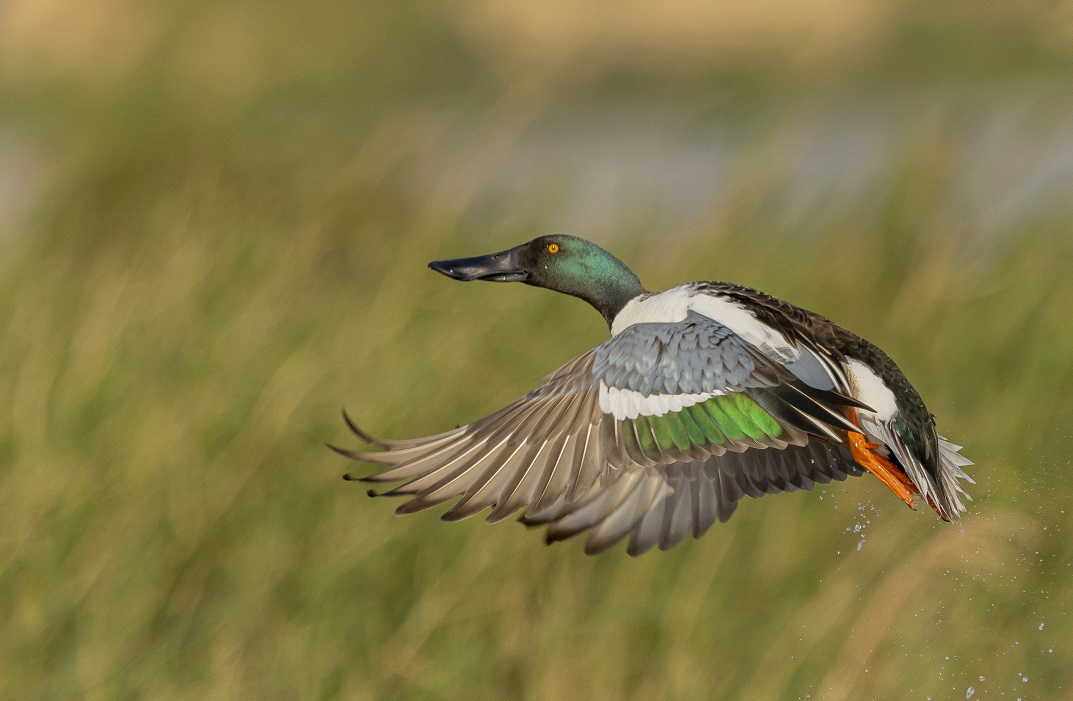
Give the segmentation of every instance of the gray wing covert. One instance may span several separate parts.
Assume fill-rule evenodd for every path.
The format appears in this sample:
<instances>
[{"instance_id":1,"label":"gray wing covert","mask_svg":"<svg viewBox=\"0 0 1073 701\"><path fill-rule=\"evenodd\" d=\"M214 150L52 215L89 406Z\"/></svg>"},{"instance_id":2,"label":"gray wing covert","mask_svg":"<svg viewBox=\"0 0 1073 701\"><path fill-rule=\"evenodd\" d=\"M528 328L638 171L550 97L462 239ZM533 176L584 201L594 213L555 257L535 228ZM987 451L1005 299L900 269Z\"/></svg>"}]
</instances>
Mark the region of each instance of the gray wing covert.
<instances>
[{"instance_id":1,"label":"gray wing covert","mask_svg":"<svg viewBox=\"0 0 1073 701\"><path fill-rule=\"evenodd\" d=\"M603 380L610 387L632 390L646 396L653 394L693 394L723 390L739 390L749 387L777 385L779 372L775 366L750 345L722 324L691 311L683 322L669 323L643 323L630 326L597 348L593 369L595 380Z\"/></svg>"}]
</instances>

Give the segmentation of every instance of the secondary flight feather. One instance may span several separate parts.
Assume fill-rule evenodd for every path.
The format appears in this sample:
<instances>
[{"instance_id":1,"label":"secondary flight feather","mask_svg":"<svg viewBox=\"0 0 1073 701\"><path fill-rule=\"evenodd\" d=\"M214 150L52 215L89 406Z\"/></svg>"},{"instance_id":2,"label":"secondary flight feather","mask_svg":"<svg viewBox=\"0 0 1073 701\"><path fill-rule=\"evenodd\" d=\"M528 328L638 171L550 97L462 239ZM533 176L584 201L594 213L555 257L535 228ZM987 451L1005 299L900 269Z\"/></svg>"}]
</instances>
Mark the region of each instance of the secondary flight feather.
<instances>
[{"instance_id":1,"label":"secondary flight feather","mask_svg":"<svg viewBox=\"0 0 1073 701\"><path fill-rule=\"evenodd\" d=\"M545 527L549 544L587 531L586 552L596 555L626 537L628 554L638 555L655 546L667 550L688 535L699 537L716 521L727 521L743 497L812 488L816 484L871 472L912 508L918 496L944 520L958 520L968 496L961 482L973 483L962 467L972 464L956 446L937 434L933 417L897 365L881 349L819 315L750 288L722 282L694 282L651 294L622 262L600 247L579 237L544 236L506 251L478 257L431 262L429 268L455 279L518 282L548 288L583 299L599 311L610 327L611 339L564 365L528 395L487 417L446 433L408 441L374 438L345 418L355 436L381 450L333 449L351 459L388 466L362 481L400 484L382 495L410 497L397 511L404 515L457 499L441 518L455 521L490 509L489 523L520 513L523 523Z\"/></svg>"}]
</instances>

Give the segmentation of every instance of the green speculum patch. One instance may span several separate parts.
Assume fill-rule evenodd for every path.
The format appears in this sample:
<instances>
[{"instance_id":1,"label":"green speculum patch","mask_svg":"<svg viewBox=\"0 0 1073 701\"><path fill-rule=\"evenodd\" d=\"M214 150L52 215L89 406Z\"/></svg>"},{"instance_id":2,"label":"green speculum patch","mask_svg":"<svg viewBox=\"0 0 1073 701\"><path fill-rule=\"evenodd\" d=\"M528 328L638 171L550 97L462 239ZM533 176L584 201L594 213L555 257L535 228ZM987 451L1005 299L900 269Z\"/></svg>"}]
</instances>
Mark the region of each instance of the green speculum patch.
<instances>
[{"instance_id":1,"label":"green speculum patch","mask_svg":"<svg viewBox=\"0 0 1073 701\"><path fill-rule=\"evenodd\" d=\"M641 449L645 455L652 459L658 459L660 454L654 437L646 417L640 415L632 422L636 431L636 436Z\"/></svg>"},{"instance_id":2,"label":"green speculum patch","mask_svg":"<svg viewBox=\"0 0 1073 701\"><path fill-rule=\"evenodd\" d=\"M687 407L678 412L671 412L658 416L640 416L622 421L623 444L628 453L642 453L651 458L658 458L660 453L672 450L686 451L693 446L717 445L725 446L728 440L743 440L747 437L756 440L779 437L785 431L779 422L751 398L741 392L712 398L702 403Z\"/></svg>"},{"instance_id":3,"label":"green speculum patch","mask_svg":"<svg viewBox=\"0 0 1073 701\"><path fill-rule=\"evenodd\" d=\"M727 417L746 435L754 440L758 440L764 437L764 434L749 417L748 414L741 410L737 403L727 396L720 396L708 401L714 401L718 403L720 408Z\"/></svg>"},{"instance_id":4,"label":"green speculum patch","mask_svg":"<svg viewBox=\"0 0 1073 701\"><path fill-rule=\"evenodd\" d=\"M783 432L783 427L777 420L757 403L746 395L742 394L730 395L734 397L739 409L748 416L749 420L761 431L767 436L775 438L779 437Z\"/></svg>"},{"instance_id":5,"label":"green speculum patch","mask_svg":"<svg viewBox=\"0 0 1073 701\"><path fill-rule=\"evenodd\" d=\"M621 422L621 433L623 445L628 455L633 456L641 452L638 444L633 421L626 419Z\"/></svg>"},{"instance_id":6,"label":"green speculum patch","mask_svg":"<svg viewBox=\"0 0 1073 701\"><path fill-rule=\"evenodd\" d=\"M666 451L673 446L675 442L671 434L671 430L667 422L660 416L650 416L646 418L649 425L661 450Z\"/></svg>"},{"instance_id":7,"label":"green speculum patch","mask_svg":"<svg viewBox=\"0 0 1073 701\"><path fill-rule=\"evenodd\" d=\"M686 409L678 413L678 416L681 421L692 444L697 445L706 445L707 439L701 428L695 422L690 412Z\"/></svg>"},{"instance_id":8,"label":"green speculum patch","mask_svg":"<svg viewBox=\"0 0 1073 701\"><path fill-rule=\"evenodd\" d=\"M727 437L738 440L747 436L755 440L762 440L767 437L778 438L784 430L780 423L745 393L734 393L727 395L715 397L704 402L704 408Z\"/></svg>"},{"instance_id":9,"label":"green speculum patch","mask_svg":"<svg viewBox=\"0 0 1073 701\"><path fill-rule=\"evenodd\" d=\"M738 424L722 408L720 400L725 399L722 397L717 397L706 401L701 405L721 431L726 437L732 440L740 440L745 438L746 434Z\"/></svg>"},{"instance_id":10,"label":"green speculum patch","mask_svg":"<svg viewBox=\"0 0 1073 701\"><path fill-rule=\"evenodd\" d=\"M686 408L685 412L702 432L708 443L719 445L725 445L727 441L726 435L722 432L702 406L698 404Z\"/></svg>"},{"instance_id":11,"label":"green speculum patch","mask_svg":"<svg viewBox=\"0 0 1073 701\"><path fill-rule=\"evenodd\" d=\"M688 450L691 446L691 441L687 431L678 412L670 412L658 418L667 424L668 431L675 446L680 450Z\"/></svg>"}]
</instances>

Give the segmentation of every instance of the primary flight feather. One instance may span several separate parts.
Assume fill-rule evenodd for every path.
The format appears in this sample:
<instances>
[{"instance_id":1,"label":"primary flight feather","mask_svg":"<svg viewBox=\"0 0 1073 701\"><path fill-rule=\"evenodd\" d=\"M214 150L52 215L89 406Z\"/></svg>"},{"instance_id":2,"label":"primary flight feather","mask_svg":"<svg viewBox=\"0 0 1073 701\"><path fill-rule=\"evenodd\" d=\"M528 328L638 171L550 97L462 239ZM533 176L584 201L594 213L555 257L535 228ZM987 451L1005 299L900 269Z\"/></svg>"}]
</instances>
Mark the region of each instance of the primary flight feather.
<instances>
[{"instance_id":1,"label":"primary flight feather","mask_svg":"<svg viewBox=\"0 0 1073 701\"><path fill-rule=\"evenodd\" d=\"M871 472L911 507L918 495L945 520L957 520L968 497L960 481L973 482L961 468L972 463L936 431L934 420L919 395L893 361L881 349L823 317L750 288L722 282L694 282L651 294L625 265L601 247L578 237L545 236L497 254L429 263L431 269L458 280L517 281L583 298L600 312L610 327L611 339L564 365L530 394L484 419L436 436L400 441L373 438L346 419L353 433L382 451L334 450L354 460L388 465L387 470L362 478L366 482L403 482L383 495L411 497L397 512L412 513L461 497L441 518L455 521L491 508L489 523L521 512L524 524L545 526L549 544L588 530L586 553L597 554L628 536L627 553L637 556L654 546L667 550L689 534L699 538L716 520L727 521L741 498L798 489Z\"/></svg>"}]
</instances>

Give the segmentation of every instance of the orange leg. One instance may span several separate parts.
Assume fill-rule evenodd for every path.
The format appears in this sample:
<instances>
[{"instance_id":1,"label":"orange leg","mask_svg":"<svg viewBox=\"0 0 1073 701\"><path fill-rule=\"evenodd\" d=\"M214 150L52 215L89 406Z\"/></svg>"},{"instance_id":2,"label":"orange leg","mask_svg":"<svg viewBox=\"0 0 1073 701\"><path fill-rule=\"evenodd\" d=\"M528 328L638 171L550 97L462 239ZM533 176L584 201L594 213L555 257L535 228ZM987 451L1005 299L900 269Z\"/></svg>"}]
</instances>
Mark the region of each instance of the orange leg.
<instances>
[{"instance_id":1,"label":"orange leg","mask_svg":"<svg viewBox=\"0 0 1073 701\"><path fill-rule=\"evenodd\" d=\"M914 494L918 492L906 474L889 460L873 451L880 446L868 442L863 433L847 432L849 445L852 456L858 464L881 480L890 490L910 507L914 509ZM846 414L855 425L860 426L854 409L849 409Z\"/></svg>"}]
</instances>

